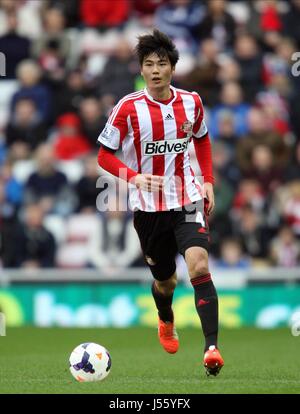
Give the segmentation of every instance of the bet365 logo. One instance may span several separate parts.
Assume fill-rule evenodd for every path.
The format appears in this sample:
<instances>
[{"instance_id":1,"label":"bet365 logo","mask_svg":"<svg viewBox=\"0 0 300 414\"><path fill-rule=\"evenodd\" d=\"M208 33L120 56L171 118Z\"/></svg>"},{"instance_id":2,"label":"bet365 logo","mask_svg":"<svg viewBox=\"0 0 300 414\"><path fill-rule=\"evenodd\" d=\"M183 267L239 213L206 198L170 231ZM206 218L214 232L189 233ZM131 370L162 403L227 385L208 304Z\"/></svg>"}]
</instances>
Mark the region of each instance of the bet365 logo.
<instances>
[{"instance_id":1,"label":"bet365 logo","mask_svg":"<svg viewBox=\"0 0 300 414\"><path fill-rule=\"evenodd\" d=\"M0 313L0 336L6 336L6 321L4 313Z\"/></svg>"},{"instance_id":2,"label":"bet365 logo","mask_svg":"<svg viewBox=\"0 0 300 414\"><path fill-rule=\"evenodd\" d=\"M292 56L291 60L295 62L292 66L292 75L296 77L300 76L300 52L295 52Z\"/></svg>"}]
</instances>

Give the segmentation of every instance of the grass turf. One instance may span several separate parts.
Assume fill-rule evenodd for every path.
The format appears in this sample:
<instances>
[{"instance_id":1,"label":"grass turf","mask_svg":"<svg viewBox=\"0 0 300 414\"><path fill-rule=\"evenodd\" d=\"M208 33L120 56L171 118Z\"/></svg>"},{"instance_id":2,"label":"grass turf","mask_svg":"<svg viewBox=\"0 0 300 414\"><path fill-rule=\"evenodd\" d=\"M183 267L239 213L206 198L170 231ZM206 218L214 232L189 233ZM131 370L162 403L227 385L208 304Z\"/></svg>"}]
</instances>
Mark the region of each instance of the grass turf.
<instances>
[{"instance_id":1,"label":"grass turf","mask_svg":"<svg viewBox=\"0 0 300 414\"><path fill-rule=\"evenodd\" d=\"M171 355L164 352L158 342L155 330L146 328L114 329L85 329L31 328L7 328L7 337L0 337L0 393L75 393L120 394L124 393L139 394L199 394L216 393L221 394L244 393L271 393L275 394L288 393L300 393L300 382L299 337L293 337L288 329L279 329L266 331L249 328L234 330L220 330L220 347L226 364L218 377L206 377L202 364L203 339L200 330L192 329L181 329L179 333L180 337L180 348L177 354ZM112 359L111 373L103 382L93 383L78 383L71 376L68 366L69 355L73 348L79 344L88 341L101 343L110 351Z\"/></svg>"}]
</instances>

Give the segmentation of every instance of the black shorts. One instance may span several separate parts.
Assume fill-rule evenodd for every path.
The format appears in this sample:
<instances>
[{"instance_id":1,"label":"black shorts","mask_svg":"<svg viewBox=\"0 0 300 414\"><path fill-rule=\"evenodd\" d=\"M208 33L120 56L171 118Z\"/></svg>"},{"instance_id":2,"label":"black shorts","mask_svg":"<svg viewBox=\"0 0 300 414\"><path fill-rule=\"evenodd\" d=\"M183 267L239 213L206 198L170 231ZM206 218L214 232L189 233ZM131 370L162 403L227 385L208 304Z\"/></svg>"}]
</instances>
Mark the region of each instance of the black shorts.
<instances>
[{"instance_id":1,"label":"black shorts","mask_svg":"<svg viewBox=\"0 0 300 414\"><path fill-rule=\"evenodd\" d=\"M138 235L145 260L149 267L154 278L160 281L168 280L176 270L175 258L178 252L184 256L186 251L189 247L200 246L208 251L209 247L209 231L206 217L203 206L203 199L184 207L168 211L156 212L146 212L138 210L134 212L134 226Z\"/></svg>"}]
</instances>

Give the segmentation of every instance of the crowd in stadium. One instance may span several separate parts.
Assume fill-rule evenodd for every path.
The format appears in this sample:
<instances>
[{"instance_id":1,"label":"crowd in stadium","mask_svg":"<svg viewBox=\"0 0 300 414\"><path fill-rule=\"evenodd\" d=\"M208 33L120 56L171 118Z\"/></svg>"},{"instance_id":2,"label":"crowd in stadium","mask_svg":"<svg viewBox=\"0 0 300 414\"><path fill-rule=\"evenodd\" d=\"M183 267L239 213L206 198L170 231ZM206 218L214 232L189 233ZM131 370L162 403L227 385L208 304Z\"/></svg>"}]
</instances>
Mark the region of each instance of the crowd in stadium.
<instances>
[{"instance_id":1,"label":"crowd in stadium","mask_svg":"<svg viewBox=\"0 0 300 414\"><path fill-rule=\"evenodd\" d=\"M101 211L99 197L106 187L96 186L97 179L103 173L97 165L98 137L112 108L122 96L144 87L133 49L138 35L157 27L173 39L181 55L172 85L200 93L205 107L205 116L212 142L215 183L216 208L210 219L211 243L211 265L225 269L247 269L253 266L272 266L293 267L300 264L300 66L295 58L300 50L300 0L196 0L0 0L0 57L5 56L6 75L0 77L0 212L1 250L0 267L9 268L104 268L144 266L139 243L132 224L132 212L111 208L105 212ZM191 147L191 156L196 176L201 174ZM119 191L110 203L118 202L123 193Z\"/></svg>"}]
</instances>

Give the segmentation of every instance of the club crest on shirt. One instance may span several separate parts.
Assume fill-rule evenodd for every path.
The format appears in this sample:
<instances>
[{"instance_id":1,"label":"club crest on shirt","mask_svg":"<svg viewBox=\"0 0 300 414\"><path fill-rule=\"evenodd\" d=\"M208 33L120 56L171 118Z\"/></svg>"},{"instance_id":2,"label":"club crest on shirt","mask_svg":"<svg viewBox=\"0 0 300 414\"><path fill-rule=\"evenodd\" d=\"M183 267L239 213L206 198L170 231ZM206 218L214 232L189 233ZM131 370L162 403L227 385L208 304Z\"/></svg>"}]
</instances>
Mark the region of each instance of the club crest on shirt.
<instances>
[{"instance_id":1,"label":"club crest on shirt","mask_svg":"<svg viewBox=\"0 0 300 414\"><path fill-rule=\"evenodd\" d=\"M191 121L187 120L182 124L182 125L180 129L182 131L186 133L188 137L191 137L193 133L193 123Z\"/></svg>"}]
</instances>

